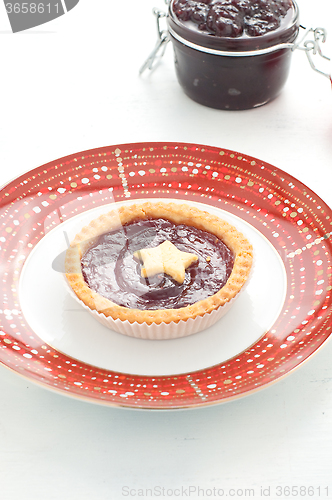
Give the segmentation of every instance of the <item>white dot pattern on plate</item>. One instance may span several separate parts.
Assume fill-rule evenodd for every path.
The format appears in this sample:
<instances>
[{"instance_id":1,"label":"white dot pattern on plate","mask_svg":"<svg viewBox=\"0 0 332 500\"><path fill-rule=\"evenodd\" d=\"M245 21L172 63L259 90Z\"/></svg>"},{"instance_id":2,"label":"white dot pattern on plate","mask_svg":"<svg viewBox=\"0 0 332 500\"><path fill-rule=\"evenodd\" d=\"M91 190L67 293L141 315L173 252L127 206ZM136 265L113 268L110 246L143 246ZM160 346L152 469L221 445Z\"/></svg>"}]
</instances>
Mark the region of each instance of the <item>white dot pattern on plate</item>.
<instances>
[{"instance_id":1,"label":"white dot pattern on plate","mask_svg":"<svg viewBox=\"0 0 332 500\"><path fill-rule=\"evenodd\" d=\"M310 190L278 169L258 160L231 151L199 145L170 143L143 143L102 148L63 158L38 168L4 187L1 194L0 223L0 256L3 267L1 280L0 341L0 360L6 366L30 378L62 392L89 400L112 405L146 408L172 408L198 406L224 401L250 393L278 379L299 365L317 350L331 334L331 293L332 287L331 246L332 226L330 209ZM45 234L69 218L95 207L118 201L146 197L168 197L210 204L229 211L253 225L268 239L281 256L286 268L288 285L285 303L280 315L272 328L253 346L225 363L193 373L161 377L139 376L113 372L97 368L73 359L44 344L27 325L20 309L18 282L26 257Z\"/></svg>"}]
</instances>

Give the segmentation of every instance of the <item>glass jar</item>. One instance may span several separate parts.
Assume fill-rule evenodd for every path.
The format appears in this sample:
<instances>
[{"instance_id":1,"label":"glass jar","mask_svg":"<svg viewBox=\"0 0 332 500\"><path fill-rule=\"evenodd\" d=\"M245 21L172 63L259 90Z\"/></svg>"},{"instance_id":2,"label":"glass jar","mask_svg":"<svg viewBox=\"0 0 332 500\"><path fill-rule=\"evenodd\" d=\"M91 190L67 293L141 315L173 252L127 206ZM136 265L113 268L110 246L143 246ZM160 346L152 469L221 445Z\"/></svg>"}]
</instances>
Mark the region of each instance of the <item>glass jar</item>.
<instances>
[{"instance_id":1,"label":"glass jar","mask_svg":"<svg viewBox=\"0 0 332 500\"><path fill-rule=\"evenodd\" d=\"M230 110L240 110L258 107L274 99L280 92L288 77L294 41L298 37L299 27L299 12L297 4L293 1L279 28L259 36L241 36L236 38L217 36L199 30L194 23L179 20L173 10L173 0L169 4L167 19L169 36L174 48L175 66L178 80L185 93L192 99L200 104L214 108Z\"/></svg>"}]
</instances>

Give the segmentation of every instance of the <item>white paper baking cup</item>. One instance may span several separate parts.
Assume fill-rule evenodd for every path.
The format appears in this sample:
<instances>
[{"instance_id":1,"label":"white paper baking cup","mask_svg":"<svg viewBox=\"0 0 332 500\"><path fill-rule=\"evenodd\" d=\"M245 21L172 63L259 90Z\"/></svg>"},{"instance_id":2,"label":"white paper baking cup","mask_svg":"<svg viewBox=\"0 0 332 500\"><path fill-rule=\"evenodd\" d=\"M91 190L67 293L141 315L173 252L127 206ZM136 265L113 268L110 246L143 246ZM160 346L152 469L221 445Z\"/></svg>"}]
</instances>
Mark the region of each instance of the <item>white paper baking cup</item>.
<instances>
[{"instance_id":1,"label":"white paper baking cup","mask_svg":"<svg viewBox=\"0 0 332 500\"><path fill-rule=\"evenodd\" d=\"M124 335L137 338L155 340L160 340L173 339L187 336L205 330L214 324L225 315L233 304L233 300L205 315L194 318L190 318L186 321L182 320L176 323L175 322L155 324L138 323L136 322L132 323L118 319L115 320L111 317L107 317L103 314L91 309L79 300L81 304L95 319L108 328Z\"/></svg>"},{"instance_id":2,"label":"white paper baking cup","mask_svg":"<svg viewBox=\"0 0 332 500\"><path fill-rule=\"evenodd\" d=\"M149 325L144 323L131 322L113 318L95 310L90 309L85 303L78 298L65 278L70 295L90 314L100 323L110 329L126 336L143 339L156 340L163 340L180 338L194 334L205 330L213 325L223 317L230 309L236 300L243 292L247 286L253 271L254 263L253 263L250 274L248 278L237 295L228 302L209 313L186 320L181 320L177 322L154 324Z\"/></svg>"}]
</instances>

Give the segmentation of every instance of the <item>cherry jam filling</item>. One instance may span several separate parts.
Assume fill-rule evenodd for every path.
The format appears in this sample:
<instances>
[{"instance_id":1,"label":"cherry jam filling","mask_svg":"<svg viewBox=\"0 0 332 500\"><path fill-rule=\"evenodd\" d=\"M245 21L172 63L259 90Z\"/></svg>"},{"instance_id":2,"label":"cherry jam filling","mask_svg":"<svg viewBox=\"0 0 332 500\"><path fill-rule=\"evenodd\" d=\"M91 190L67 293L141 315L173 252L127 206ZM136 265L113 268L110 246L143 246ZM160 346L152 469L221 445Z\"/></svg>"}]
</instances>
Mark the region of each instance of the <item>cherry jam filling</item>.
<instances>
[{"instance_id":1,"label":"cherry jam filling","mask_svg":"<svg viewBox=\"0 0 332 500\"><path fill-rule=\"evenodd\" d=\"M191 22L201 31L209 33L218 37L230 37L234 38L243 36L256 37L275 30L281 26L283 20L292 6L292 0L185 0L173 0L172 8L174 13L178 19L184 22Z\"/></svg>"},{"instance_id":2,"label":"cherry jam filling","mask_svg":"<svg viewBox=\"0 0 332 500\"><path fill-rule=\"evenodd\" d=\"M223 242L214 235L208 232L181 224L177 225L167 220L161 219L148 219L135 221L125 225L120 229L101 235L93 246L89 248L81 260L83 277L89 288L106 298L119 305L130 308L143 309L165 309L185 307L216 293L225 285L232 271L234 260L233 253ZM141 273L142 263L133 256L134 252L143 248L156 247L166 240L171 241L179 250L196 254L199 260L186 269L184 282L180 284L168 275L162 273L149 278L142 278Z\"/></svg>"}]
</instances>

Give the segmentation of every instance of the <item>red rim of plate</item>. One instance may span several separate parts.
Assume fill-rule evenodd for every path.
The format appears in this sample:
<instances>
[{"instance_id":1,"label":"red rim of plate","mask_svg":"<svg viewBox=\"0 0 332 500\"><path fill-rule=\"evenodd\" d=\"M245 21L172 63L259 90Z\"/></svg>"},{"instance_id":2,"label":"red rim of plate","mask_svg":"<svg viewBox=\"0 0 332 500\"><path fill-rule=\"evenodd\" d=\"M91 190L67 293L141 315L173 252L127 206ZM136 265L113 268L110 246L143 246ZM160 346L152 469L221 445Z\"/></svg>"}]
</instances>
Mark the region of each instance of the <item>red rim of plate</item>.
<instances>
[{"instance_id":1,"label":"red rim of plate","mask_svg":"<svg viewBox=\"0 0 332 500\"><path fill-rule=\"evenodd\" d=\"M1 289L0 362L17 373L60 393L92 402L113 406L147 409L191 408L224 402L250 394L278 380L298 367L322 346L331 334L331 258L332 214L330 208L314 193L299 181L274 166L237 152L203 145L159 142L126 144L99 148L71 155L39 167L21 176L2 188L0 207L0 260L2 264ZM204 203L226 210L250 223L270 241L283 260L287 275L286 299L276 323L259 341L228 361L202 370L170 376L147 376L127 374L98 368L63 354L43 342L27 325L21 311L17 287L22 268L27 257L45 233L71 217L99 205L144 197L175 198Z\"/></svg>"}]
</instances>

